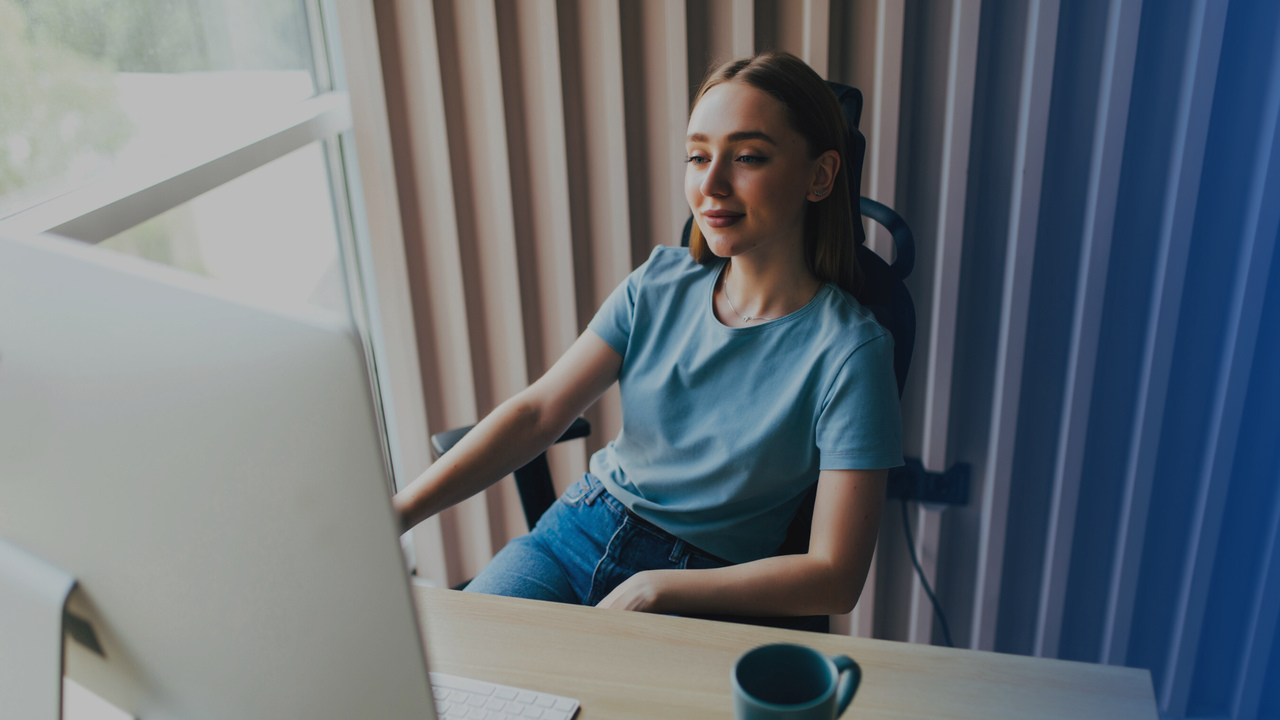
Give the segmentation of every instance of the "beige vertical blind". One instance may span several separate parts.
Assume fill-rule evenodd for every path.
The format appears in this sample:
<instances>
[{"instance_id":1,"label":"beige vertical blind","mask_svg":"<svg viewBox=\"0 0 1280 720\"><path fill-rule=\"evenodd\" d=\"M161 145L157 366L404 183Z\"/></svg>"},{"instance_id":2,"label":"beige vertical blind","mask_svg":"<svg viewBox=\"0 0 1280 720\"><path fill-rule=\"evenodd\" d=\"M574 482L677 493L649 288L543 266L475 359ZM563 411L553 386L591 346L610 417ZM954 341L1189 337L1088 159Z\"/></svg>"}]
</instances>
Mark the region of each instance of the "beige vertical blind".
<instances>
[{"instance_id":1,"label":"beige vertical blind","mask_svg":"<svg viewBox=\"0 0 1280 720\"><path fill-rule=\"evenodd\" d=\"M916 233L917 263L908 285L916 304L918 333L903 406L906 453L937 473L961 461L972 468L971 502L960 508L909 507L915 545L959 645L1150 668L1163 712L1253 717L1280 709L1276 647L1280 585L1280 463L1258 434L1279 424L1280 392L1261 363L1278 355L1273 251L1280 212L1280 169L1275 140L1280 89L1280 10L1272 3L1238 0L1027 2L864 0L374 0L428 432L470 424L543 373L584 328L608 293L659 244L676 244L689 211L682 195L683 139L690 99L708 68L761 49L781 47L864 94L864 194L898 209ZM471 577L509 540L527 530L510 479L417 529L418 573L446 585ZM836 631L916 642L940 642L940 626L908 557L896 499L888 502L872 574L854 614L834 619ZM589 456L620 430L616 389L591 409L592 437L552 448L551 469L560 490L584 472ZM892 258L888 235L870 228L871 249ZM1200 671L1226 656L1222 678Z\"/></svg>"}]
</instances>

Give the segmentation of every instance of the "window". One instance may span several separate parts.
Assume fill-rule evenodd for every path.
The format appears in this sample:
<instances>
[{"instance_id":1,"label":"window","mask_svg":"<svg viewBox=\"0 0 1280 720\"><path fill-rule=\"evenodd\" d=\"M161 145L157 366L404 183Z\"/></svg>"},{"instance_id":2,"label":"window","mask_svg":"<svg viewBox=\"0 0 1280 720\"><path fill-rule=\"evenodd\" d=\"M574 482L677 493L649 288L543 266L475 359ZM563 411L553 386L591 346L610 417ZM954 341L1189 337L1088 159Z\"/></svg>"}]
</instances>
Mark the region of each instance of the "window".
<instances>
[{"instance_id":1,"label":"window","mask_svg":"<svg viewBox=\"0 0 1280 720\"><path fill-rule=\"evenodd\" d=\"M208 276L274 300L308 302L346 314L347 308L341 245L353 235L341 220L350 217L338 136L351 127L346 95L333 91L323 19L318 3L287 0L0 0L0 197L0 232L17 235L49 231Z\"/></svg>"}]
</instances>

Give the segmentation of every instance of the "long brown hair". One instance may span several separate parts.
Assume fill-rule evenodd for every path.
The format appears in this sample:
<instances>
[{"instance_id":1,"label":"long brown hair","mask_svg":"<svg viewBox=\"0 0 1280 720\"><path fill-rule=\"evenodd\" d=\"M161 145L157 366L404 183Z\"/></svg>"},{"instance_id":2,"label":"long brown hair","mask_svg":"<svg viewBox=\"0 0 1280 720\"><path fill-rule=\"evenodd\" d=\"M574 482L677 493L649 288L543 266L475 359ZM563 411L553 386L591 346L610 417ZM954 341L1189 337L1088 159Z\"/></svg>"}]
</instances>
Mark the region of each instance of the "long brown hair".
<instances>
[{"instance_id":1,"label":"long brown hair","mask_svg":"<svg viewBox=\"0 0 1280 720\"><path fill-rule=\"evenodd\" d=\"M783 107L787 124L806 140L811 159L829 150L839 153L840 161L832 192L823 200L806 204L804 224L804 253L808 269L820 280L831 282L856 297L861 289L862 275L858 262L849 187L846 145L847 123L835 95L822 78L804 62L790 53L772 50L726 63L709 74L700 87L694 101L694 107L712 87L734 80L742 81L778 100ZM698 225L695 221L691 229L689 245L692 256L700 264L709 264L717 259L708 247Z\"/></svg>"}]
</instances>

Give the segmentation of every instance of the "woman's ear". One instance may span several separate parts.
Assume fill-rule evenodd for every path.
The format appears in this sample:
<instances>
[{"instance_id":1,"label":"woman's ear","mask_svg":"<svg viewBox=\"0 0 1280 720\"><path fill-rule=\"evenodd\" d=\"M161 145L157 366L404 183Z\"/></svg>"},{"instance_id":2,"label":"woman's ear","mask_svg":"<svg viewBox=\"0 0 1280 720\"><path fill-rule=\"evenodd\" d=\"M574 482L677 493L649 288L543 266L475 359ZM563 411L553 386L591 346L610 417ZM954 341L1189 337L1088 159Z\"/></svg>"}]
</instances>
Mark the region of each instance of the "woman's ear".
<instances>
[{"instance_id":1,"label":"woman's ear","mask_svg":"<svg viewBox=\"0 0 1280 720\"><path fill-rule=\"evenodd\" d=\"M819 201L827 197L833 188L840 165L840 156L836 150L827 150L816 159L814 175L809 188L808 199L812 201Z\"/></svg>"}]
</instances>

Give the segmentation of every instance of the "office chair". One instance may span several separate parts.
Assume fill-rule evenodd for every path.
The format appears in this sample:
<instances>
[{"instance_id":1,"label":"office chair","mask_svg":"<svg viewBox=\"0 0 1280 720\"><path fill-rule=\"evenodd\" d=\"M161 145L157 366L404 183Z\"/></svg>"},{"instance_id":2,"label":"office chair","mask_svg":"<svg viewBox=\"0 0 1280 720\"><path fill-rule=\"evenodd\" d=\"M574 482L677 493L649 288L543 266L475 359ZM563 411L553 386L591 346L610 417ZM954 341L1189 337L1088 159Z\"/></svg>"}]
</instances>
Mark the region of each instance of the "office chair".
<instances>
[{"instance_id":1,"label":"office chair","mask_svg":"<svg viewBox=\"0 0 1280 720\"><path fill-rule=\"evenodd\" d=\"M861 92L855 88L834 82L828 82L839 101L848 123L846 146L851 199L857 201L860 214L883 225L893 237L896 256L891 266L865 246L865 232L860 222L854 223L858 260L863 271L863 287L857 299L894 338L894 368L900 397L903 391L914 345L916 319L914 305L904 282L913 269L915 255L913 234L907 224L895 211L880 203L860 195L860 185L866 142L858 127L863 104ZM528 526L532 529L539 518L557 500L545 452L513 473ZM776 555L807 553L817 484L807 493ZM430 437L433 455L438 459L474 426L440 432ZM590 435L590 424L583 418L578 418L556 442L578 439ZM813 616L803 629L828 632L828 616ZM681 245L687 248L693 220L691 216L684 226ZM770 624L769 618L749 618L753 624ZM717 617L728 621L737 618Z\"/></svg>"}]
</instances>

